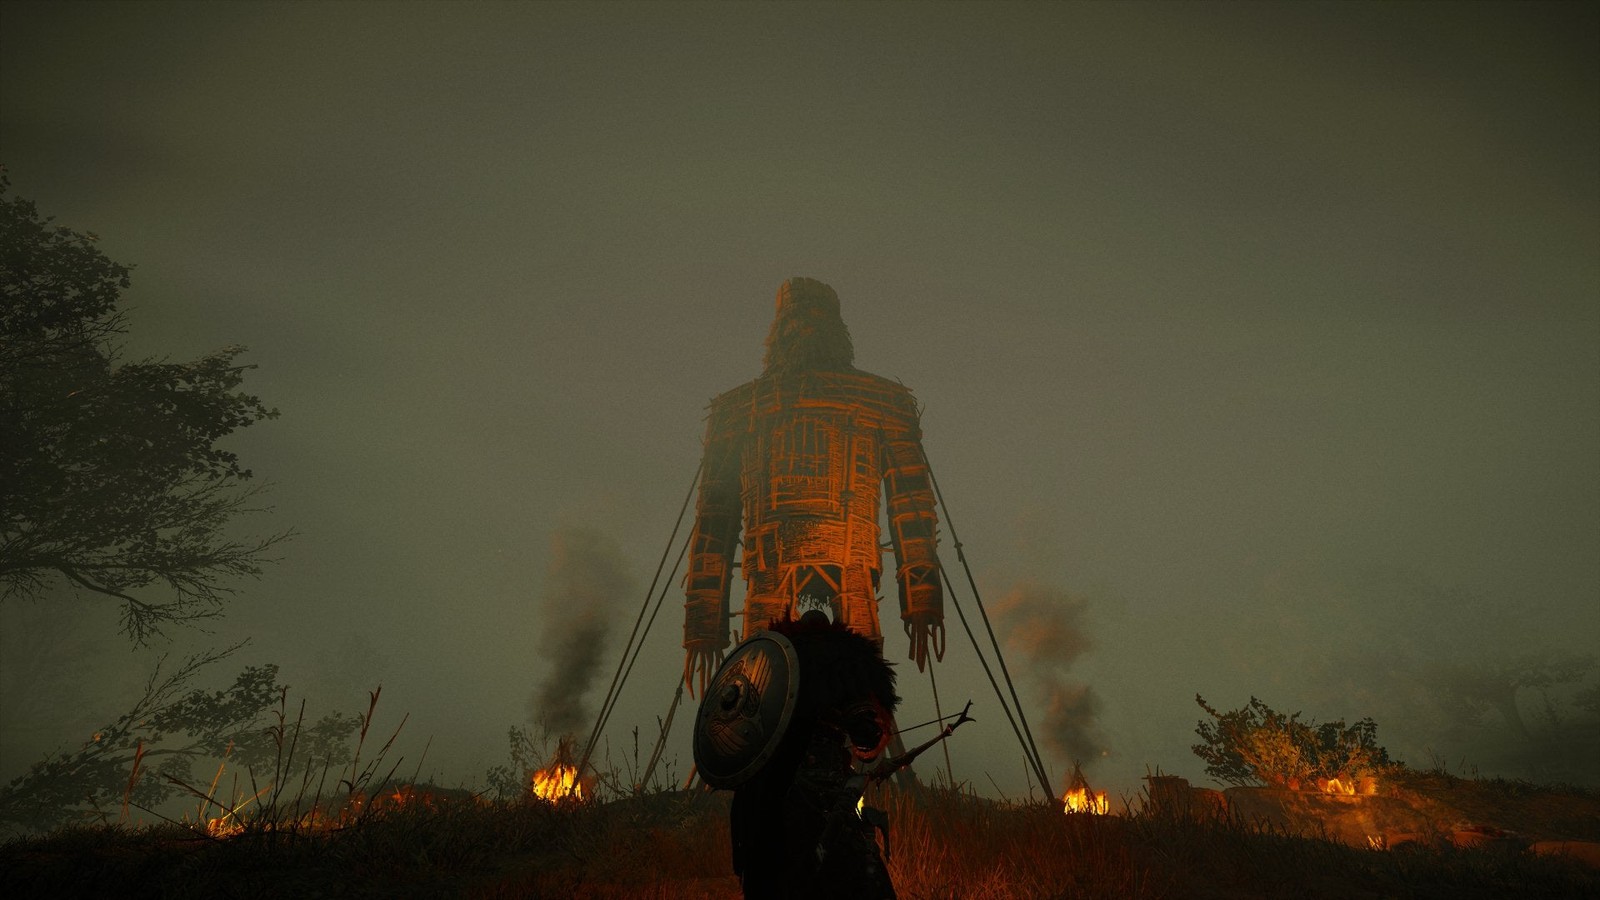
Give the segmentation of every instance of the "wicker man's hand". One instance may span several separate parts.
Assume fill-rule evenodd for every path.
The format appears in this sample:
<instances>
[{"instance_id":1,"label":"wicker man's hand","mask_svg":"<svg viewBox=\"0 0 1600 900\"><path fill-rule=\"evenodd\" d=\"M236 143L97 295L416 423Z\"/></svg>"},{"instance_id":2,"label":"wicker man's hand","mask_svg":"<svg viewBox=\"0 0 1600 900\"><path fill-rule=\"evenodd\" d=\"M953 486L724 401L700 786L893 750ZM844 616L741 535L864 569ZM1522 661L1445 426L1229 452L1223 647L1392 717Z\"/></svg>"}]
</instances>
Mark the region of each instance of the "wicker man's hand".
<instances>
[{"instance_id":1,"label":"wicker man's hand","mask_svg":"<svg viewBox=\"0 0 1600 900\"><path fill-rule=\"evenodd\" d=\"M904 619L905 630L910 642L910 657L921 671L925 669L930 650L936 659L941 660L945 649L945 638L944 625L932 615L914 615Z\"/></svg>"},{"instance_id":2,"label":"wicker man's hand","mask_svg":"<svg viewBox=\"0 0 1600 900\"><path fill-rule=\"evenodd\" d=\"M704 644L696 644L689 647L684 669L684 680L693 698L703 694L722 660L724 653L723 649Z\"/></svg>"}]
</instances>

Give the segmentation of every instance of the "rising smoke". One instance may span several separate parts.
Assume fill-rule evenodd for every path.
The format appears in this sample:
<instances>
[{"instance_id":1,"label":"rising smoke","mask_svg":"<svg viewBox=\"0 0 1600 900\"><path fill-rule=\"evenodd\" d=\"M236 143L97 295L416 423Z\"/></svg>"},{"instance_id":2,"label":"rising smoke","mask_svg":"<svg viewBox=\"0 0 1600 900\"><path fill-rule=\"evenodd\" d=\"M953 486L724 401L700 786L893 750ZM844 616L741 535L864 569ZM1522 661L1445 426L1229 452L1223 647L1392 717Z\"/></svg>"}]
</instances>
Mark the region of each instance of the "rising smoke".
<instances>
[{"instance_id":1,"label":"rising smoke","mask_svg":"<svg viewBox=\"0 0 1600 900\"><path fill-rule=\"evenodd\" d=\"M559 735L572 735L589 726L591 713L585 699L600 670L611 625L636 589L621 552L612 539L592 529L562 528L553 534L550 561L540 602L541 637L538 645L545 665L538 684L528 703L528 719Z\"/></svg>"},{"instance_id":2,"label":"rising smoke","mask_svg":"<svg viewBox=\"0 0 1600 900\"><path fill-rule=\"evenodd\" d=\"M1070 669L1078 658L1093 647L1084 625L1087 602L1060 589L1034 584L1019 584L994 606L995 616L1007 634L1006 645L1016 662L1011 669L1026 674L1043 698L1044 715L1035 735L1064 763L1082 762L1088 764L1101 756L1105 747L1095 719L1101 703L1091 687L1070 677Z\"/></svg>"}]
</instances>

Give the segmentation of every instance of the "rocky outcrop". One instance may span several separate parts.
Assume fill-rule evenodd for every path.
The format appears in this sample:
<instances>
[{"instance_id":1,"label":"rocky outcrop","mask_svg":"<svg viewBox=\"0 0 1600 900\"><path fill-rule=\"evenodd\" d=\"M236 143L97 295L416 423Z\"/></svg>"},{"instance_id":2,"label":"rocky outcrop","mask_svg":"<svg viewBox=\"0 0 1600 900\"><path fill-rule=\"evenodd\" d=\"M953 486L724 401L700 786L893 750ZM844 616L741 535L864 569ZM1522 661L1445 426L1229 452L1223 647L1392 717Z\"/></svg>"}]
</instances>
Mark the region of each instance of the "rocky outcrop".
<instances>
[{"instance_id":1,"label":"rocky outcrop","mask_svg":"<svg viewBox=\"0 0 1600 900\"><path fill-rule=\"evenodd\" d=\"M1192 786L1184 777L1165 775L1147 776L1147 803L1150 810L1158 814L1190 819L1223 816L1227 814L1228 804L1222 792L1212 789Z\"/></svg>"}]
</instances>

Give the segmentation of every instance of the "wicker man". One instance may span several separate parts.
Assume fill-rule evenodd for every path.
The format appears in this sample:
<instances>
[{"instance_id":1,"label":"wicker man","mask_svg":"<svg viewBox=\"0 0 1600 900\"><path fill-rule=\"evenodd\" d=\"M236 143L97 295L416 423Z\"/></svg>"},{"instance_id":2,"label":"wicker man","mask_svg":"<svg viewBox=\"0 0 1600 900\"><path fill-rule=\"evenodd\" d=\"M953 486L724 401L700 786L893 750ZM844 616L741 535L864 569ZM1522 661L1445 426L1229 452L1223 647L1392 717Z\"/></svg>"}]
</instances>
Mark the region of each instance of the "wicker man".
<instances>
[{"instance_id":1,"label":"wicker man","mask_svg":"<svg viewBox=\"0 0 1600 900\"><path fill-rule=\"evenodd\" d=\"M910 391L901 384L854 368L853 346L833 288L810 278L791 278L779 288L761 376L712 400L686 585L685 678L692 693L702 692L730 643L730 587L735 549L742 545L741 567L746 584L742 636L747 638L777 620L800 617L805 609L828 608L834 620L882 645L878 595L882 565L879 522L880 496L886 496L901 618L910 643L910 658L923 670L930 653L942 659L944 635L935 499L920 439L919 413Z\"/></svg>"}]
</instances>

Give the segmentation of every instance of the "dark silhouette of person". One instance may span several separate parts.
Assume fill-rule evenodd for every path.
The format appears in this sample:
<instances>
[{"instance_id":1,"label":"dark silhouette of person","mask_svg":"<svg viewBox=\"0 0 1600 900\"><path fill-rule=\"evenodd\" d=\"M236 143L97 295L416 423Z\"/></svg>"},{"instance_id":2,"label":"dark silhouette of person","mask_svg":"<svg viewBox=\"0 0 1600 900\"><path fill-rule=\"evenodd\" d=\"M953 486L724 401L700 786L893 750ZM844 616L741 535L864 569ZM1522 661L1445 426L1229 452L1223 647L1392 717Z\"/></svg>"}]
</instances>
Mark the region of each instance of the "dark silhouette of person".
<instances>
[{"instance_id":1,"label":"dark silhouette of person","mask_svg":"<svg viewBox=\"0 0 1600 900\"><path fill-rule=\"evenodd\" d=\"M733 864L747 900L811 900L815 898L889 900L896 896L871 823L857 808L867 777L862 767L878 758L887 744L889 723L898 702L893 669L883 658L875 642L813 609L796 621L787 617L771 623L771 630L787 637L798 660L798 687L792 719L769 760L757 773L734 789L730 818Z\"/></svg>"}]
</instances>

